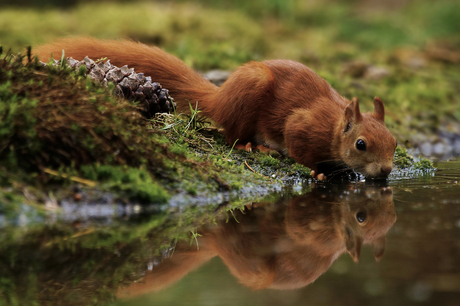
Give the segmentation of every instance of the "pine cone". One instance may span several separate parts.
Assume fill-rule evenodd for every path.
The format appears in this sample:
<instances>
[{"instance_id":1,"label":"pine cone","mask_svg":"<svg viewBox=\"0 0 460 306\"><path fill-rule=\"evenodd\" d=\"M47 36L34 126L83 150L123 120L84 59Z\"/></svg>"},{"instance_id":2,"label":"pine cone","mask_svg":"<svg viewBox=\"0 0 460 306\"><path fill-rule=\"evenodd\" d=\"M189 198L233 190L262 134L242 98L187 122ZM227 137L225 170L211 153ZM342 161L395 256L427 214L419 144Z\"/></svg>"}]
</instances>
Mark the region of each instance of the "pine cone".
<instances>
[{"instance_id":1,"label":"pine cone","mask_svg":"<svg viewBox=\"0 0 460 306\"><path fill-rule=\"evenodd\" d=\"M110 61L96 63L87 57L80 61L71 58L66 58L67 65L75 70L79 70L82 65L86 65L86 74L97 83L107 86L109 82L113 82L116 86L113 93L117 96L125 98L132 101L138 101L143 109L142 114L147 118L151 118L157 113L169 113L173 112L176 105L172 97L170 97L167 89L163 89L159 83L153 82L149 76L145 77L143 73L136 73L133 68L128 68L126 65L120 68L111 64ZM57 66L60 65L60 61L54 60L53 65ZM47 65L45 62L41 64Z\"/></svg>"}]
</instances>

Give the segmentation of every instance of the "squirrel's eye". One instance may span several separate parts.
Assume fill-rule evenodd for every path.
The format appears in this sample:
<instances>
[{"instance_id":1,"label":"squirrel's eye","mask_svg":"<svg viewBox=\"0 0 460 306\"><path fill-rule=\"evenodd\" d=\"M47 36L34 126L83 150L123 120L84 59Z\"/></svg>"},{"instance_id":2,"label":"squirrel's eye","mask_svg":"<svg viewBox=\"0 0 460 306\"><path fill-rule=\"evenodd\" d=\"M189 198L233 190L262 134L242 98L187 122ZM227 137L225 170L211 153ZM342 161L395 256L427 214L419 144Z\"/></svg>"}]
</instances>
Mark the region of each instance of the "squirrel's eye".
<instances>
[{"instance_id":1,"label":"squirrel's eye","mask_svg":"<svg viewBox=\"0 0 460 306\"><path fill-rule=\"evenodd\" d=\"M356 218L359 223L363 223L366 220L367 216L367 212L365 211L361 211L363 212L359 212L356 214Z\"/></svg>"},{"instance_id":2,"label":"squirrel's eye","mask_svg":"<svg viewBox=\"0 0 460 306\"><path fill-rule=\"evenodd\" d=\"M356 148L361 151L366 151L366 144L362 139L358 139L356 143Z\"/></svg>"}]
</instances>

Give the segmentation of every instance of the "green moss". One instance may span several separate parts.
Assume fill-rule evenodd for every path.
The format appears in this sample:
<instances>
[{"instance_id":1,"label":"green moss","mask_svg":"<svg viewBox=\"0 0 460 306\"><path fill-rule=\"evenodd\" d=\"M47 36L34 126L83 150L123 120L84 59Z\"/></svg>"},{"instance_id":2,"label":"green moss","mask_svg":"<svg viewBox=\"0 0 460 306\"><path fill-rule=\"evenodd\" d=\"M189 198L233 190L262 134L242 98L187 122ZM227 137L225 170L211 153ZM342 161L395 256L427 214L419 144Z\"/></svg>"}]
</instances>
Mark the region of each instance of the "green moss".
<instances>
[{"instance_id":1,"label":"green moss","mask_svg":"<svg viewBox=\"0 0 460 306\"><path fill-rule=\"evenodd\" d=\"M432 171L435 169L434 165L432 161L427 159L422 158L414 162L414 168L419 170L426 171Z\"/></svg>"},{"instance_id":2,"label":"green moss","mask_svg":"<svg viewBox=\"0 0 460 306\"><path fill-rule=\"evenodd\" d=\"M275 167L275 168L279 167L280 163L281 162L277 159L276 159L269 155L261 155L258 160L261 166Z\"/></svg>"},{"instance_id":3,"label":"green moss","mask_svg":"<svg viewBox=\"0 0 460 306\"><path fill-rule=\"evenodd\" d=\"M291 166L290 170L300 177L298 178L304 179L311 178L311 169L309 169L309 168L297 163L296 163Z\"/></svg>"},{"instance_id":4,"label":"green moss","mask_svg":"<svg viewBox=\"0 0 460 306\"><path fill-rule=\"evenodd\" d=\"M413 160L411 156L408 154L407 150L397 145L394 158L394 162L395 166L402 168L405 168L410 167L411 164Z\"/></svg>"},{"instance_id":5,"label":"green moss","mask_svg":"<svg viewBox=\"0 0 460 306\"><path fill-rule=\"evenodd\" d=\"M184 146L183 143L181 144L175 144L170 147L170 152L176 154L186 154L188 152L187 147L188 146Z\"/></svg>"},{"instance_id":6,"label":"green moss","mask_svg":"<svg viewBox=\"0 0 460 306\"><path fill-rule=\"evenodd\" d=\"M99 188L120 192L122 196L125 196L132 201L143 203L165 203L170 199L170 194L159 183L154 181L150 173L143 168L141 169L118 166L102 165L87 165L80 167L81 177L97 181L103 184Z\"/></svg>"},{"instance_id":7,"label":"green moss","mask_svg":"<svg viewBox=\"0 0 460 306\"><path fill-rule=\"evenodd\" d=\"M238 190L242 189L243 185L243 182L241 181L234 181L230 183L230 188L233 190Z\"/></svg>"},{"instance_id":8,"label":"green moss","mask_svg":"<svg viewBox=\"0 0 460 306\"><path fill-rule=\"evenodd\" d=\"M396 149L394 159L394 164L397 168L402 169L412 169L419 170L423 172L430 172L436 170L432 161L424 158L415 158L408 153L407 150L398 146Z\"/></svg>"}]
</instances>

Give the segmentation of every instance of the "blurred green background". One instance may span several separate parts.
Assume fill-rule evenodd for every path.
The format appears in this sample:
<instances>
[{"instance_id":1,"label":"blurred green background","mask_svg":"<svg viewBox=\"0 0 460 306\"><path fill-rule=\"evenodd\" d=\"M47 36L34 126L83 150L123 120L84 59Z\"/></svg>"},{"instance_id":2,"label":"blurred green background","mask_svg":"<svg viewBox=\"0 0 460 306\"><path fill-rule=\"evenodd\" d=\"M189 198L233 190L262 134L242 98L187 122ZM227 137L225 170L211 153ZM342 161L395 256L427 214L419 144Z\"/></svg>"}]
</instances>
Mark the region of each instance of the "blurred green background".
<instances>
[{"instance_id":1,"label":"blurred green background","mask_svg":"<svg viewBox=\"0 0 460 306\"><path fill-rule=\"evenodd\" d=\"M248 61L281 58L296 60L308 65L332 84L340 93L348 98L358 96L364 110L371 110L373 96L380 96L387 107L387 123L400 142L408 140L416 144L441 129L460 134L459 90L460 86L460 1L448 0L348 0L344 1L324 0L217 0L135 1L43 0L0 0L0 45L15 52L22 50L25 46L42 44L67 35L87 35L102 38L127 38L159 46L174 54L198 70L222 69L231 70Z\"/></svg>"}]
</instances>

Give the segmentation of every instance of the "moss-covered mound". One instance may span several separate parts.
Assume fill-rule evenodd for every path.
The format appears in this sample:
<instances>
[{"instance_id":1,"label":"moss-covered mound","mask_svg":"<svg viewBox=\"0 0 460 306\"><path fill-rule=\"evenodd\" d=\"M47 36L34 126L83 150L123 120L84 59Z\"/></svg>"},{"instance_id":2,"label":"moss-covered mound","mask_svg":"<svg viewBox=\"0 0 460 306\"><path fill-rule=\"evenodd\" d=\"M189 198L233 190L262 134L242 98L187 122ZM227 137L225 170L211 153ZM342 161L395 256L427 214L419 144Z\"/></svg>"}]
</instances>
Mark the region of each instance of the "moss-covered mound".
<instances>
[{"instance_id":1,"label":"moss-covered mound","mask_svg":"<svg viewBox=\"0 0 460 306\"><path fill-rule=\"evenodd\" d=\"M132 103L112 96L113 84L106 87L95 84L85 76L85 69L73 70L66 66L41 65L34 60L8 54L0 59L0 186L15 187L21 194L24 186L33 186L40 190L63 190L59 186L69 183L106 189L121 194L129 200L146 203L165 203L173 194L204 195L208 192L218 192L222 191L238 193L244 183L254 186L270 185L273 181L265 176L247 170L253 158L242 156L238 161L231 159L232 148L227 145L219 132L198 117L199 111L192 111L192 115L180 115L160 116L150 121L140 115L140 108ZM308 169L301 167L305 171L304 177L308 175ZM295 163L289 159L287 166Z\"/></svg>"},{"instance_id":2,"label":"moss-covered mound","mask_svg":"<svg viewBox=\"0 0 460 306\"><path fill-rule=\"evenodd\" d=\"M167 147L156 137L146 137L145 121L134 106L125 101L112 98L104 88L94 88L91 82L86 82L65 68L44 67L38 64L30 63L24 67L19 57L7 58L0 60L0 97L2 101L0 105L1 122L0 158L8 171L17 167L33 171L41 170L46 167L60 168L68 166L73 163L79 165L98 162L133 166L138 167L144 164L148 166L157 165L164 168L163 161L168 154ZM170 158L180 157L169 154Z\"/></svg>"}]
</instances>

